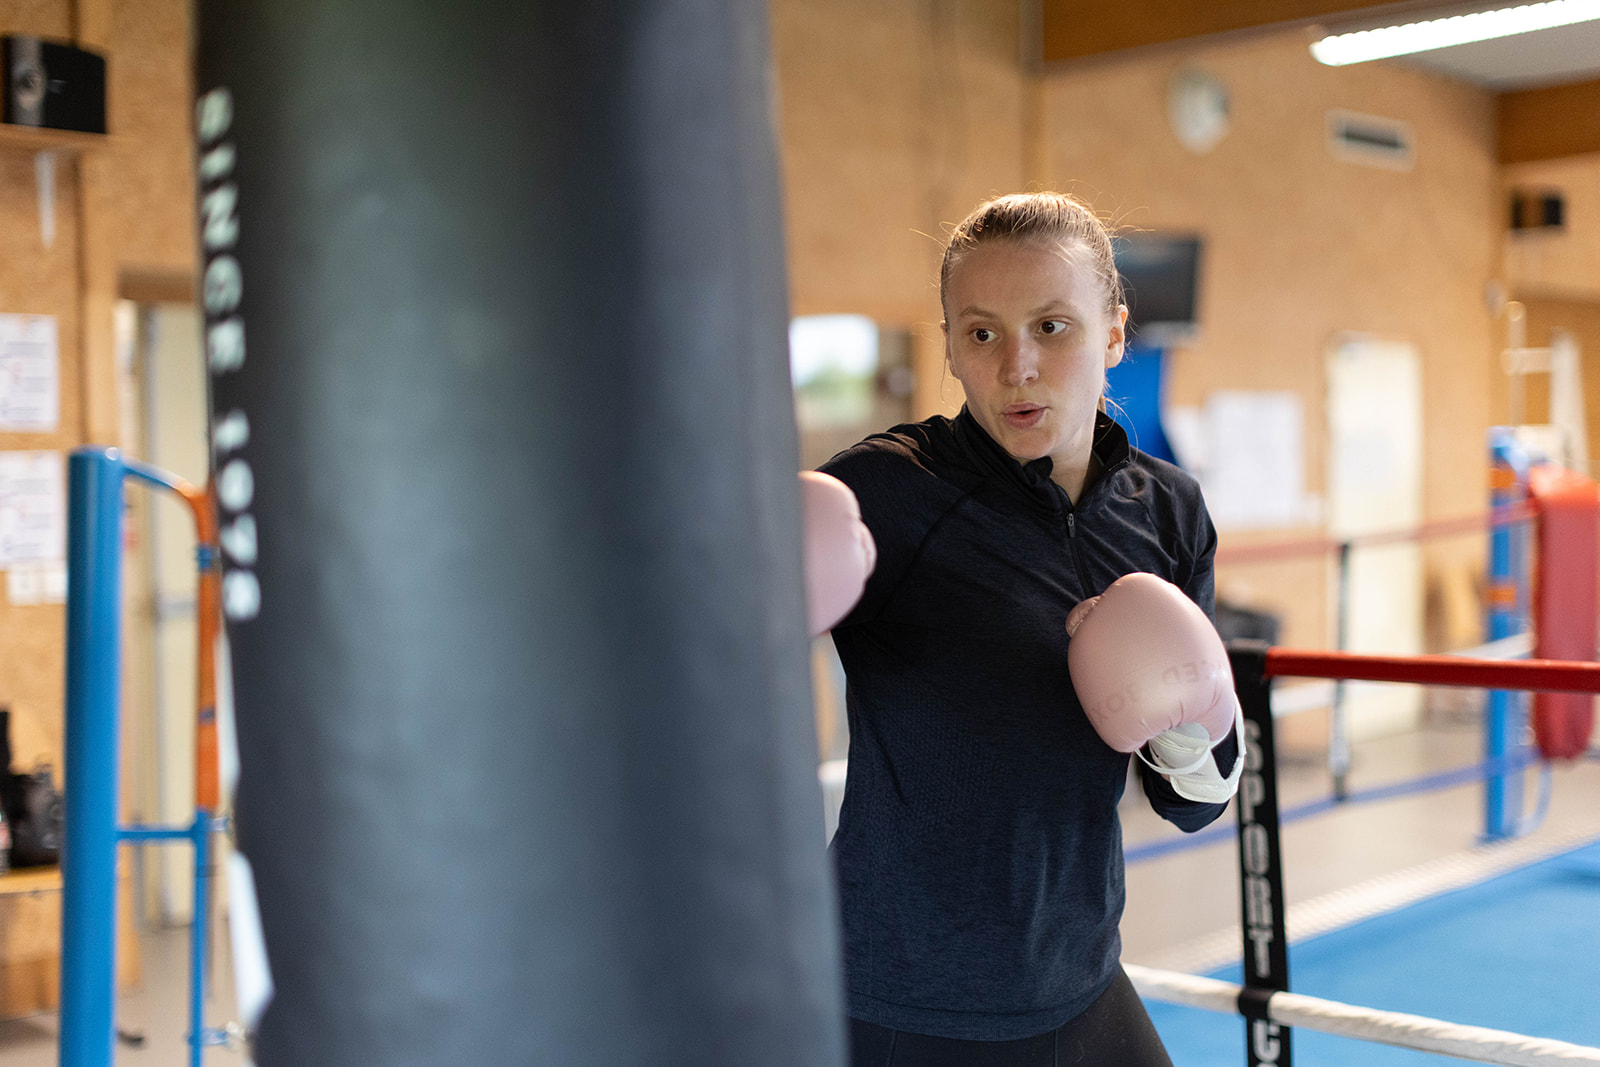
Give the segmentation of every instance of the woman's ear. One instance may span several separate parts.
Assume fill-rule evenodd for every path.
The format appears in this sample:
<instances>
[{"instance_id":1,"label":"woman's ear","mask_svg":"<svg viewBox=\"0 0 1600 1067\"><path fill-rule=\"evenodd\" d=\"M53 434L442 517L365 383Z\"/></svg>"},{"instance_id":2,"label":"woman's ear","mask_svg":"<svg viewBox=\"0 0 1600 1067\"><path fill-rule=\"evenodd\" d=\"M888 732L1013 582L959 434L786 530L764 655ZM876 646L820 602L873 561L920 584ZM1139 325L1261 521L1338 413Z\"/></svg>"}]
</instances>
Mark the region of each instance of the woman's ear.
<instances>
[{"instance_id":1,"label":"woman's ear","mask_svg":"<svg viewBox=\"0 0 1600 1067\"><path fill-rule=\"evenodd\" d=\"M1129 312L1127 306L1119 304L1114 311L1112 323L1109 332L1105 366L1108 370L1120 363L1126 349L1126 324Z\"/></svg>"}]
</instances>

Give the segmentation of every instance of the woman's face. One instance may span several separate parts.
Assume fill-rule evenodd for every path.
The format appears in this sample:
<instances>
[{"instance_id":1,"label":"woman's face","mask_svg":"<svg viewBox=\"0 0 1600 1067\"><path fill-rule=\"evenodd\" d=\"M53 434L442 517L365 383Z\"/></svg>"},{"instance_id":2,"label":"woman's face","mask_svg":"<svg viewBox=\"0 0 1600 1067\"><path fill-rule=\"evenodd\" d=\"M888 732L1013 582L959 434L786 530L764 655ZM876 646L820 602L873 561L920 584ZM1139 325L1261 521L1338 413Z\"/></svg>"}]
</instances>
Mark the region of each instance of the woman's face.
<instances>
[{"instance_id":1,"label":"woman's face","mask_svg":"<svg viewBox=\"0 0 1600 1067\"><path fill-rule=\"evenodd\" d=\"M966 391L967 406L979 423L1012 457L1023 463L1049 455L1060 464L1087 463L1105 371L1121 359L1127 308L1106 309L1106 292L1090 265L1087 250L1043 241L991 241L971 249L954 264L947 283L945 325L949 366Z\"/></svg>"}]
</instances>

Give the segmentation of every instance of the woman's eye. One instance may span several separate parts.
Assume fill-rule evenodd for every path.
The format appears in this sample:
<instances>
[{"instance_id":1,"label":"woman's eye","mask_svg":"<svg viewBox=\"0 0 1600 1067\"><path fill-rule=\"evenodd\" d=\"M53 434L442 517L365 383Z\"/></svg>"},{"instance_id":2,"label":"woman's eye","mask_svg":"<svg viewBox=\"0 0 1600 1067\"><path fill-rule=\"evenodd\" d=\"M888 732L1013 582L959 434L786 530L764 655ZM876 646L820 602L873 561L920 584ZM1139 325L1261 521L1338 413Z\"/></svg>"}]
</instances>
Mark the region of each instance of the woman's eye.
<instances>
[{"instance_id":1,"label":"woman's eye","mask_svg":"<svg viewBox=\"0 0 1600 1067\"><path fill-rule=\"evenodd\" d=\"M1040 324L1040 332L1047 334L1054 334L1064 332L1067 327L1066 323L1061 320L1046 320Z\"/></svg>"},{"instance_id":2,"label":"woman's eye","mask_svg":"<svg viewBox=\"0 0 1600 1067\"><path fill-rule=\"evenodd\" d=\"M995 336L995 332L987 328L977 328L972 333L973 340L981 344L986 344L993 340Z\"/></svg>"}]
</instances>

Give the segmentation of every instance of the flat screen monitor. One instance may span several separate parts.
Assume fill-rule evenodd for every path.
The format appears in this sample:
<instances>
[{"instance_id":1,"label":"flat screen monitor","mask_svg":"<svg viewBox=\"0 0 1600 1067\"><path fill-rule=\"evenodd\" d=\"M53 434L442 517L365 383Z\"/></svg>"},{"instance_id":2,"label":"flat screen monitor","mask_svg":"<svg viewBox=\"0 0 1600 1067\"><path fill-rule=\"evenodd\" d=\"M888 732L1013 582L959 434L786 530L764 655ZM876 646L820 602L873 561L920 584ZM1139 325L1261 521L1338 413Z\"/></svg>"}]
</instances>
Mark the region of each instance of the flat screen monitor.
<instances>
[{"instance_id":1,"label":"flat screen monitor","mask_svg":"<svg viewBox=\"0 0 1600 1067\"><path fill-rule=\"evenodd\" d=\"M1141 347L1162 347L1193 340L1197 332L1197 292L1202 242L1198 236L1171 234L1134 234L1116 238L1114 245L1115 260L1128 295L1130 343Z\"/></svg>"}]
</instances>

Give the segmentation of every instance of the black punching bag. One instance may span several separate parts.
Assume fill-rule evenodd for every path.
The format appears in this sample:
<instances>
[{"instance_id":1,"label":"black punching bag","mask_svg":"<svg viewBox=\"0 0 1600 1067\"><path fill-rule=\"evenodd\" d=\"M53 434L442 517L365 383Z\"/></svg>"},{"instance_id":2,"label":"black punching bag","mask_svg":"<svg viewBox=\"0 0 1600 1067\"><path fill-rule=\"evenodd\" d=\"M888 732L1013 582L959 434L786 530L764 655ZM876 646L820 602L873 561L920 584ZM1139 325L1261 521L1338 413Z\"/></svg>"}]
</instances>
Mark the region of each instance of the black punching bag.
<instances>
[{"instance_id":1,"label":"black punching bag","mask_svg":"<svg viewBox=\"0 0 1600 1067\"><path fill-rule=\"evenodd\" d=\"M738 0L501 3L468 0L200 0L196 115L208 363L242 774L237 803L241 847L253 863L276 994L260 1025L255 1053L262 1065L834 1065L844 1058L838 952L815 769L800 567L796 445L785 350L786 303L764 4Z\"/></svg>"}]
</instances>

